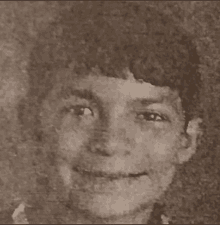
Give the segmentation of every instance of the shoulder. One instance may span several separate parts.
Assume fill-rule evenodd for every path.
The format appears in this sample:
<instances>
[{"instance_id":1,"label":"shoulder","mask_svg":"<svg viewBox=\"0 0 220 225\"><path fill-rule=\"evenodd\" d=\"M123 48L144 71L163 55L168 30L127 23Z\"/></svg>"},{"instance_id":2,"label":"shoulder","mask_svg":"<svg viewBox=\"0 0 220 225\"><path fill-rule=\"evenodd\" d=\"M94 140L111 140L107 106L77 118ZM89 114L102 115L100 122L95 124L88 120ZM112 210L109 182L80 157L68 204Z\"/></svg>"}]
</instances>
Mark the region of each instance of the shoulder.
<instances>
[{"instance_id":1,"label":"shoulder","mask_svg":"<svg viewBox=\"0 0 220 225\"><path fill-rule=\"evenodd\" d=\"M1 211L0 212L0 224L29 224L29 222L28 222L25 210L25 206L23 202L16 207L13 207L9 209Z\"/></svg>"},{"instance_id":2,"label":"shoulder","mask_svg":"<svg viewBox=\"0 0 220 225\"><path fill-rule=\"evenodd\" d=\"M10 210L6 210L0 211L0 224L13 224L14 221L13 220L12 216L14 209L8 209Z\"/></svg>"},{"instance_id":3,"label":"shoulder","mask_svg":"<svg viewBox=\"0 0 220 225\"><path fill-rule=\"evenodd\" d=\"M171 220L171 219L166 216L164 208L166 207L163 204L155 203L154 207L149 220L148 223L149 224L173 224Z\"/></svg>"}]
</instances>

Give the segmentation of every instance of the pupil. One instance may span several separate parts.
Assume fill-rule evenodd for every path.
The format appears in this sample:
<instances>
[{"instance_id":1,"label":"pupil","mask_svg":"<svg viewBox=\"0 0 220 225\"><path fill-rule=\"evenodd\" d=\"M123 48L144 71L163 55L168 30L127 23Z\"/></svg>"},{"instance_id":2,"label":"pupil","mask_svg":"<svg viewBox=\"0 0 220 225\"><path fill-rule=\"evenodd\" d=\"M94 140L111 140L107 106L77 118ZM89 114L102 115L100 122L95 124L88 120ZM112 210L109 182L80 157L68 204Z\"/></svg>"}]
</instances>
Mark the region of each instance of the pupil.
<instances>
[{"instance_id":1,"label":"pupil","mask_svg":"<svg viewBox=\"0 0 220 225\"><path fill-rule=\"evenodd\" d=\"M77 110L76 108L76 114L78 115L82 115L80 116L85 115L91 115L91 110L88 108L81 107Z\"/></svg>"},{"instance_id":2,"label":"pupil","mask_svg":"<svg viewBox=\"0 0 220 225\"><path fill-rule=\"evenodd\" d=\"M82 110L85 116L86 115L90 115L91 114L91 110L87 108L82 108Z\"/></svg>"}]
</instances>

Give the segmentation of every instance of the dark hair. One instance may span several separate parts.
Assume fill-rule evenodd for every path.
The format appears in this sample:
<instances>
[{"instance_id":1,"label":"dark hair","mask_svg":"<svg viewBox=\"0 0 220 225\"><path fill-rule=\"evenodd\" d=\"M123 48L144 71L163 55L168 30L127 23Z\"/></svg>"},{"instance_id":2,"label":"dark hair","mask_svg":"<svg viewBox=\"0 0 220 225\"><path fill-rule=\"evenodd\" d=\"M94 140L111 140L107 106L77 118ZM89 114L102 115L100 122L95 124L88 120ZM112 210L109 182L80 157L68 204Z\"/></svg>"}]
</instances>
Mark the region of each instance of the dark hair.
<instances>
[{"instance_id":1,"label":"dark hair","mask_svg":"<svg viewBox=\"0 0 220 225\"><path fill-rule=\"evenodd\" d=\"M57 18L57 20L49 25L46 30L40 33L37 41L31 52L28 70L30 78L30 85L29 96L36 105L41 103L53 86L54 82L54 74L58 69L67 68L74 61L75 65L72 71L77 75L90 73L92 69L96 67L100 70L102 75L106 76L119 77L123 79L122 69L128 68L134 75L135 79L139 79L157 86L168 86L173 89L178 90L181 98L183 107L188 121L197 115L199 106L200 74L198 73L199 59L195 46L190 35L182 29L172 20L153 8L143 3L125 2L112 2L75 2L73 7ZM37 111L33 108L32 113Z\"/></svg>"}]
</instances>

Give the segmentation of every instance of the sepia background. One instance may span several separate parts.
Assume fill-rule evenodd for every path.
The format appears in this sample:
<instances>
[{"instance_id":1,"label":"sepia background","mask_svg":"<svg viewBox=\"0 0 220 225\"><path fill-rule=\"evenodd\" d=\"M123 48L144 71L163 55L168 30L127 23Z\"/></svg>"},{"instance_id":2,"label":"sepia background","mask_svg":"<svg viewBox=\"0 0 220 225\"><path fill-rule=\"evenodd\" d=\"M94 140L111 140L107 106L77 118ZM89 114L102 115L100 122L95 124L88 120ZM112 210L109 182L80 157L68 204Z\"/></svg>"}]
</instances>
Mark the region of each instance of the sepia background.
<instances>
[{"instance_id":1,"label":"sepia background","mask_svg":"<svg viewBox=\"0 0 220 225\"><path fill-rule=\"evenodd\" d=\"M194 35L198 51L201 57L200 73L202 74L203 85L202 94L202 106L204 110L204 120L205 132L201 145L198 149L197 154L186 164L180 168L170 189L166 194L163 200L166 204L166 212L173 220L179 223L220 223L220 210L218 209L220 204L220 188L219 184L220 180L219 175L220 167L219 163L220 159L220 144L218 140L220 139L220 99L220 62L220 2L210 1L180 1L176 2L156 1L149 2L136 2L135 4L151 5L161 10L166 14L172 16L175 21L184 29ZM32 164L37 163L29 159L30 149L25 148L25 141L21 135L22 131L18 121L17 107L20 100L25 97L28 86L26 68L28 64L29 54L39 30L47 27L48 23L52 22L58 14L74 5L74 2L56 1L41 1L37 2L20 1L8 2L0 1L0 8L0 125L0 211L15 206L34 192L34 186L33 173L40 173L40 171L32 170Z\"/></svg>"}]
</instances>

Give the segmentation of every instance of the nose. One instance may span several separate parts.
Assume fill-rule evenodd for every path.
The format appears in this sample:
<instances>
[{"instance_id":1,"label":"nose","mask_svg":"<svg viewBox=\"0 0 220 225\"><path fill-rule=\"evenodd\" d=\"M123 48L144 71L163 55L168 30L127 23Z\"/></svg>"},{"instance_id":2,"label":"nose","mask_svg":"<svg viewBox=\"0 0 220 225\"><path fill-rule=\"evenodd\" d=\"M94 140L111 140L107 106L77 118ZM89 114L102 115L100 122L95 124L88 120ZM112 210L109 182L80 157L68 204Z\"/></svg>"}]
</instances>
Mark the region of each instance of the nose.
<instances>
[{"instance_id":1,"label":"nose","mask_svg":"<svg viewBox=\"0 0 220 225\"><path fill-rule=\"evenodd\" d=\"M90 148L91 152L104 156L112 156L116 154L124 155L128 155L131 153L133 140L132 142L132 136L129 137L128 133L129 125L121 121L115 121L115 122L108 125L106 124L100 128L100 126L94 133L94 135L90 143Z\"/></svg>"}]
</instances>

